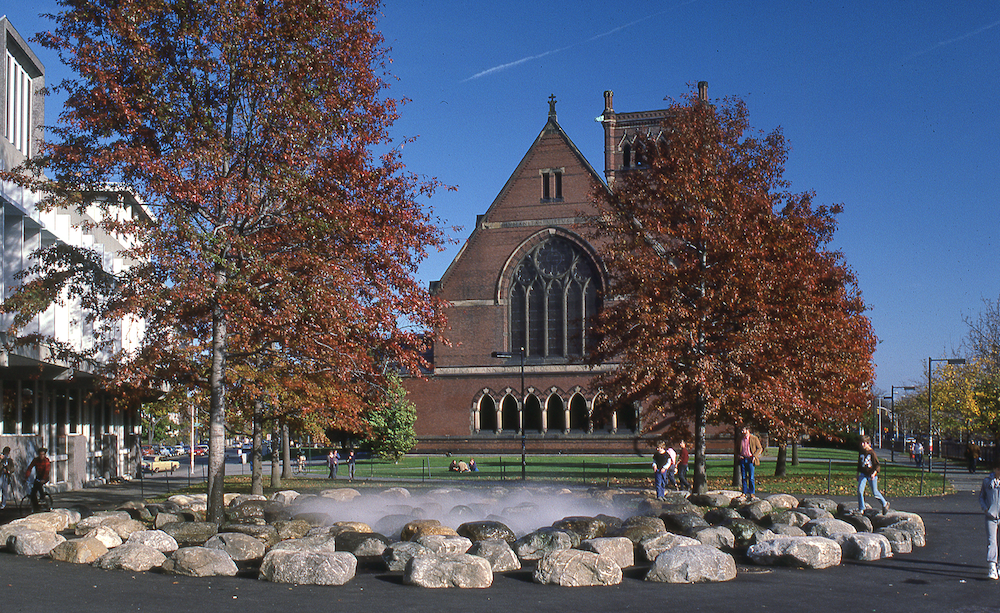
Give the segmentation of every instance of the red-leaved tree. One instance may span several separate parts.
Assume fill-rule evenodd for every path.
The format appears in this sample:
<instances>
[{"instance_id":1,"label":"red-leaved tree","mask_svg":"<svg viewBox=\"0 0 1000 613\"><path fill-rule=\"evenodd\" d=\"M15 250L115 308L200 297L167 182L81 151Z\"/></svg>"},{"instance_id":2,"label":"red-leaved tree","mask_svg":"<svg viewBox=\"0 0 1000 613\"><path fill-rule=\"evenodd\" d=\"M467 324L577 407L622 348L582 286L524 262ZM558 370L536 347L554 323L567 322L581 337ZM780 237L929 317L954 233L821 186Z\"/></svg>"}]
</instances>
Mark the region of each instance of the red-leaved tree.
<instances>
[{"instance_id":1,"label":"red-leaved tree","mask_svg":"<svg viewBox=\"0 0 1000 613\"><path fill-rule=\"evenodd\" d=\"M386 54L377 26L378 0L95 0L83 2L64 0L53 31L35 37L40 44L56 51L77 76L56 86L68 96L58 126L49 130L43 154L7 177L46 195L41 207L77 207L87 229L122 236L125 269L102 272L98 259L49 251L30 272L36 278L5 306L27 317L64 293L84 295L100 335L102 323L130 317L145 323L145 334L135 347L104 360L107 381L143 390L184 384L205 389L210 400L209 519L222 521L227 391L239 385L244 407L267 398L287 403L278 409L322 411L348 429L360 423L361 412L384 398L386 363L416 368L424 331L442 328L441 308L413 278L426 249L442 245L443 233L418 200L432 193L437 183L407 174L387 132L397 115L397 102L385 96ZM93 199L94 189L107 189L110 182L129 190L143 200L151 217L122 218L111 199ZM267 376L240 378L238 366L266 370Z\"/></svg>"},{"instance_id":2,"label":"red-leaved tree","mask_svg":"<svg viewBox=\"0 0 1000 613\"><path fill-rule=\"evenodd\" d=\"M636 142L638 168L619 177L610 191L600 188L596 198L600 213L595 222L609 276L608 299L598 322L599 345L591 358L598 363L616 362L618 367L601 377L601 383L618 401L642 404L644 424L664 426L676 436L686 436L693 422L695 438L694 490L705 489L705 444L707 423L753 424L783 435L815 429L830 420L844 420L860 415L867 405L874 337L855 280L838 253L826 250L839 207L812 207L812 194L790 194L783 174L788 148L779 130L763 136L750 132L745 105L739 99L712 105L693 94L673 105L659 137Z\"/></svg>"}]
</instances>

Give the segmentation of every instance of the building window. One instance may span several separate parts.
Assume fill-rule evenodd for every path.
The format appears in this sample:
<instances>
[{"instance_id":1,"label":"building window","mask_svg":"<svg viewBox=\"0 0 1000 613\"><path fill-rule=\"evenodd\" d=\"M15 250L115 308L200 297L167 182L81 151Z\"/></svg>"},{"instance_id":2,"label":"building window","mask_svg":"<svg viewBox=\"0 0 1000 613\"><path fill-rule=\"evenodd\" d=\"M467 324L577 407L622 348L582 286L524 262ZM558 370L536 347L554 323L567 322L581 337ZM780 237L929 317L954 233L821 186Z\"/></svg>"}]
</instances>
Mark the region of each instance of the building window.
<instances>
[{"instance_id":1,"label":"building window","mask_svg":"<svg viewBox=\"0 0 1000 613\"><path fill-rule=\"evenodd\" d=\"M2 434L17 434L17 423L18 419L17 406L17 385L16 381L2 381L2 395L0 395L2 399L3 425Z\"/></svg>"},{"instance_id":2,"label":"building window","mask_svg":"<svg viewBox=\"0 0 1000 613\"><path fill-rule=\"evenodd\" d=\"M69 420L69 434L80 434L81 415L80 396L78 390L71 388L68 392Z\"/></svg>"},{"instance_id":3,"label":"building window","mask_svg":"<svg viewBox=\"0 0 1000 613\"><path fill-rule=\"evenodd\" d=\"M25 381L21 383L21 434L31 434L35 433L36 419L36 392L34 383Z\"/></svg>"},{"instance_id":4,"label":"building window","mask_svg":"<svg viewBox=\"0 0 1000 613\"><path fill-rule=\"evenodd\" d=\"M506 431L512 431L516 432L520 430L520 419L518 403L517 399L510 395L506 395L501 402L501 430Z\"/></svg>"},{"instance_id":5,"label":"building window","mask_svg":"<svg viewBox=\"0 0 1000 613\"><path fill-rule=\"evenodd\" d=\"M562 188L563 180L562 182L563 170L561 169L556 170L548 169L540 171L541 183L541 201L563 200Z\"/></svg>"},{"instance_id":6,"label":"building window","mask_svg":"<svg viewBox=\"0 0 1000 613\"><path fill-rule=\"evenodd\" d=\"M565 424L565 410L562 400L559 396L552 394L546 402L546 430L555 432L568 429Z\"/></svg>"},{"instance_id":7,"label":"building window","mask_svg":"<svg viewBox=\"0 0 1000 613\"><path fill-rule=\"evenodd\" d=\"M494 432L498 429L497 408L492 398L487 395L482 398L479 404L479 419L478 430L482 432Z\"/></svg>"},{"instance_id":8,"label":"building window","mask_svg":"<svg viewBox=\"0 0 1000 613\"><path fill-rule=\"evenodd\" d=\"M569 429L572 431L581 431L586 432L590 430L590 423L586 401L581 395L575 394L570 401Z\"/></svg>"},{"instance_id":9,"label":"building window","mask_svg":"<svg viewBox=\"0 0 1000 613\"><path fill-rule=\"evenodd\" d=\"M6 89L4 135L14 146L20 152L28 157L30 150L32 82L29 75L11 53L7 49L6 54Z\"/></svg>"},{"instance_id":10,"label":"building window","mask_svg":"<svg viewBox=\"0 0 1000 613\"><path fill-rule=\"evenodd\" d=\"M544 432L541 406L537 397L532 394L527 397L525 401L522 413L522 421L524 430L530 432Z\"/></svg>"},{"instance_id":11,"label":"building window","mask_svg":"<svg viewBox=\"0 0 1000 613\"><path fill-rule=\"evenodd\" d=\"M564 238L552 237L533 248L522 260L515 271L509 294L511 347L526 347L526 357L547 358L561 358L580 357L587 351L590 340L589 330L598 309L598 279L592 261L584 251Z\"/></svg>"}]
</instances>

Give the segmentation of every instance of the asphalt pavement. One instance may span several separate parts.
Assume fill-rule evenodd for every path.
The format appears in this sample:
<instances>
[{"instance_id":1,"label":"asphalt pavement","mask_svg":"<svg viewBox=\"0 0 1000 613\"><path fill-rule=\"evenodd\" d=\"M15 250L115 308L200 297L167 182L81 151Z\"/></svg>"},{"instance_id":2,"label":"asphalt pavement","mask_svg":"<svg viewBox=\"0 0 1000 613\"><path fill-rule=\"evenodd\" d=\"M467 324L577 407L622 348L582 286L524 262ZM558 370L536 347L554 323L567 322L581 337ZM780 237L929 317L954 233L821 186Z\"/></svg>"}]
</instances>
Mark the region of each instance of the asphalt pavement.
<instances>
[{"instance_id":1,"label":"asphalt pavement","mask_svg":"<svg viewBox=\"0 0 1000 613\"><path fill-rule=\"evenodd\" d=\"M739 563L738 578L726 583L689 585L660 584L643 582L646 567L627 569L621 586L572 588L533 584L530 570L497 574L492 587L480 590L432 590L402 585L401 574L368 569L344 586L307 586L272 584L249 576L229 578L186 578L154 572L141 573L105 570L0 553L0 612L96 612L261 611L429 612L472 611L481 612L542 611L547 613L593 611L655 611L665 609L680 611L805 611L810 613L877 612L936 612L975 613L1000 611L1000 582L985 579L985 535L983 518L975 495L985 472L973 475L960 471L949 472L958 493L943 496L891 499L893 508L920 513L927 529L927 546L910 553L875 562L846 562L835 568L820 570L757 567ZM90 508L112 507L138 495L137 483L59 494L57 503L72 495L88 499Z\"/></svg>"}]
</instances>

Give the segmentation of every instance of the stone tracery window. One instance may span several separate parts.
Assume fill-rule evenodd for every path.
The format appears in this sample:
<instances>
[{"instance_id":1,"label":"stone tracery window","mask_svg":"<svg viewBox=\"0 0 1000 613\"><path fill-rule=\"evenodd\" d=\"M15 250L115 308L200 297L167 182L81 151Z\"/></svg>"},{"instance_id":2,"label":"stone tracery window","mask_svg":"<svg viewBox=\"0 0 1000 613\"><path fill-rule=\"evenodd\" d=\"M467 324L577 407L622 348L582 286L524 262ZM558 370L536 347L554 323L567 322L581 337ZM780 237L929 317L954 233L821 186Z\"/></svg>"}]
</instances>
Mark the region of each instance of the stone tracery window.
<instances>
[{"instance_id":1,"label":"stone tracery window","mask_svg":"<svg viewBox=\"0 0 1000 613\"><path fill-rule=\"evenodd\" d=\"M598 276L589 255L570 241L559 237L551 237L533 248L521 261L515 271L510 288L509 302L510 306L511 347L525 347L526 357L545 358L566 358L583 356L590 341L589 330L598 309Z\"/></svg>"}]
</instances>

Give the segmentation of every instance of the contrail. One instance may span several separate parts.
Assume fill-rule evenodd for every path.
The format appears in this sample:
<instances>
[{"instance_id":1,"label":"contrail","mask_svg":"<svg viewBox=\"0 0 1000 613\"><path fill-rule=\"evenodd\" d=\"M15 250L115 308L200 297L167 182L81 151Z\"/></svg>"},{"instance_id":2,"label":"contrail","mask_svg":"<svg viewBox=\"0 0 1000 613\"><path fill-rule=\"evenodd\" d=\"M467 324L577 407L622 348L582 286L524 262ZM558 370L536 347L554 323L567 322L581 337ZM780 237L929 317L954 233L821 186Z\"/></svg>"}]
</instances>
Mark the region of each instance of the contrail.
<instances>
[{"instance_id":1,"label":"contrail","mask_svg":"<svg viewBox=\"0 0 1000 613\"><path fill-rule=\"evenodd\" d=\"M507 63L495 66L475 74L461 81L461 83L476 79L517 66L523 63L567 50L572 48L613 34L660 15L684 6L699 1L697 0L688 0L672 7L643 17L626 24L616 27L606 32L595 35L585 40L574 43L570 45L548 51L535 55L529 56Z\"/></svg>"},{"instance_id":2,"label":"contrail","mask_svg":"<svg viewBox=\"0 0 1000 613\"><path fill-rule=\"evenodd\" d=\"M537 55L525 57L512 62L496 66L480 72L461 81L462 83L513 67L532 60L544 57L551 54L560 52L575 46L579 43L565 47L548 51Z\"/></svg>"},{"instance_id":3,"label":"contrail","mask_svg":"<svg viewBox=\"0 0 1000 613\"><path fill-rule=\"evenodd\" d=\"M998 21L954 38L947 40L941 41L925 50L916 53L910 56L908 60L913 59L917 57L928 53L937 49L979 34L995 27L1000 26L1000 21Z\"/></svg>"}]
</instances>

